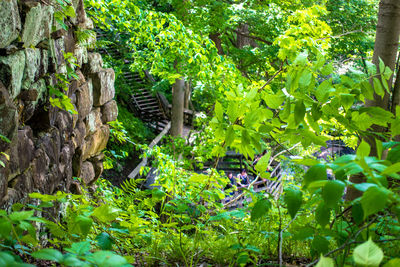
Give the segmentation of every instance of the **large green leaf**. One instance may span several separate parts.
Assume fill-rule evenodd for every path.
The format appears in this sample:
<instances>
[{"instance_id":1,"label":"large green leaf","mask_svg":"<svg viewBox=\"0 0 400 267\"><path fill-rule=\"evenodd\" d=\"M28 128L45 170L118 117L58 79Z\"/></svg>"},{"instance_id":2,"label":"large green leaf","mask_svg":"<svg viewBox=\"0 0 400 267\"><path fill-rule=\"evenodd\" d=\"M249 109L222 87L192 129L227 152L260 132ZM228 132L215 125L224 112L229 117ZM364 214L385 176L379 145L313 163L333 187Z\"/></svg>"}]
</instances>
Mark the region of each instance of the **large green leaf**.
<instances>
[{"instance_id":1,"label":"large green leaf","mask_svg":"<svg viewBox=\"0 0 400 267\"><path fill-rule=\"evenodd\" d=\"M287 206L288 212L293 219L300 208L302 203L302 193L300 190L292 189L294 188L289 188L285 190L284 201Z\"/></svg>"},{"instance_id":2,"label":"large green leaf","mask_svg":"<svg viewBox=\"0 0 400 267\"><path fill-rule=\"evenodd\" d=\"M304 178L303 185L306 187L311 183L315 181L321 180L325 180L327 179L326 166L323 164L316 164L309 169L304 176Z\"/></svg>"},{"instance_id":3,"label":"large green leaf","mask_svg":"<svg viewBox=\"0 0 400 267\"><path fill-rule=\"evenodd\" d=\"M80 231L83 235L87 235L89 232L92 225L93 221L91 218L81 215L80 215L75 218L75 222L76 222L78 226Z\"/></svg>"},{"instance_id":4,"label":"large green leaf","mask_svg":"<svg viewBox=\"0 0 400 267\"><path fill-rule=\"evenodd\" d=\"M14 221L19 221L26 220L32 217L34 213L34 210L28 210L30 211L26 211L14 212L9 215L10 219Z\"/></svg>"},{"instance_id":5,"label":"large green leaf","mask_svg":"<svg viewBox=\"0 0 400 267\"><path fill-rule=\"evenodd\" d=\"M367 189L363 195L360 201L364 212L364 216L365 218L370 215L375 213L385 208L387 200L388 200L388 195L389 191L385 188L376 186L372 186Z\"/></svg>"},{"instance_id":6,"label":"large green leaf","mask_svg":"<svg viewBox=\"0 0 400 267\"><path fill-rule=\"evenodd\" d=\"M294 116L296 125L303 121L304 119L305 114L306 110L305 106L303 102L304 101L298 101L296 102L294 112Z\"/></svg>"},{"instance_id":7,"label":"large green leaf","mask_svg":"<svg viewBox=\"0 0 400 267\"><path fill-rule=\"evenodd\" d=\"M110 222L114 220L118 217L119 211L119 210L109 205L103 205L98 207L93 211L92 215L102 222Z\"/></svg>"},{"instance_id":8,"label":"large green leaf","mask_svg":"<svg viewBox=\"0 0 400 267\"><path fill-rule=\"evenodd\" d=\"M251 221L254 221L262 217L267 214L267 213L271 207L271 204L269 200L265 198L258 200L257 202L254 206L251 212Z\"/></svg>"},{"instance_id":9,"label":"large green leaf","mask_svg":"<svg viewBox=\"0 0 400 267\"><path fill-rule=\"evenodd\" d=\"M112 249L112 245L114 242L114 241L110 236L108 233L102 232L96 238L96 239L98 242L98 246L103 250L110 250Z\"/></svg>"},{"instance_id":10,"label":"large green leaf","mask_svg":"<svg viewBox=\"0 0 400 267\"><path fill-rule=\"evenodd\" d=\"M95 263L97 266L101 267L118 266L122 266L128 263L126 259L125 258L114 253L110 251L96 251L90 258L91 262Z\"/></svg>"},{"instance_id":11,"label":"large green leaf","mask_svg":"<svg viewBox=\"0 0 400 267\"><path fill-rule=\"evenodd\" d=\"M320 259L317 265L315 266L318 267L335 267L335 265L333 259L326 257L324 257L321 255Z\"/></svg>"},{"instance_id":12,"label":"large green leaf","mask_svg":"<svg viewBox=\"0 0 400 267\"><path fill-rule=\"evenodd\" d=\"M330 221L330 209L327 207L326 207L324 203L321 203L317 208L315 214L316 221L324 228Z\"/></svg>"},{"instance_id":13,"label":"large green leaf","mask_svg":"<svg viewBox=\"0 0 400 267\"><path fill-rule=\"evenodd\" d=\"M324 254L328 252L329 250L329 242L325 237L318 235L316 236L315 236L311 245L312 249L318 253L318 255L320 254Z\"/></svg>"},{"instance_id":14,"label":"large green leaf","mask_svg":"<svg viewBox=\"0 0 400 267\"><path fill-rule=\"evenodd\" d=\"M327 207L331 208L335 207L343 195L344 190L346 185L342 182L338 180L333 180L327 182L322 189L322 196Z\"/></svg>"},{"instance_id":15,"label":"large green leaf","mask_svg":"<svg viewBox=\"0 0 400 267\"><path fill-rule=\"evenodd\" d=\"M383 253L381 249L370 239L369 240L360 245L355 248L353 254L353 258L356 264L363 266L379 266L379 265L383 259L384 254Z\"/></svg>"},{"instance_id":16,"label":"large green leaf","mask_svg":"<svg viewBox=\"0 0 400 267\"><path fill-rule=\"evenodd\" d=\"M383 267L399 267L400 265L400 258L394 258L396 259L392 259L385 264L384 265Z\"/></svg>"},{"instance_id":17,"label":"large green leaf","mask_svg":"<svg viewBox=\"0 0 400 267\"><path fill-rule=\"evenodd\" d=\"M79 255L83 255L90 251L91 247L91 245L89 241L85 241L81 242L73 243L71 246L71 248L66 248L65 250L71 253Z\"/></svg>"},{"instance_id":18,"label":"large green leaf","mask_svg":"<svg viewBox=\"0 0 400 267\"><path fill-rule=\"evenodd\" d=\"M63 256L62 253L57 250L49 248L45 248L45 249L40 250L32 253L32 256L37 259L53 261L57 262L61 262L63 260Z\"/></svg>"}]
</instances>

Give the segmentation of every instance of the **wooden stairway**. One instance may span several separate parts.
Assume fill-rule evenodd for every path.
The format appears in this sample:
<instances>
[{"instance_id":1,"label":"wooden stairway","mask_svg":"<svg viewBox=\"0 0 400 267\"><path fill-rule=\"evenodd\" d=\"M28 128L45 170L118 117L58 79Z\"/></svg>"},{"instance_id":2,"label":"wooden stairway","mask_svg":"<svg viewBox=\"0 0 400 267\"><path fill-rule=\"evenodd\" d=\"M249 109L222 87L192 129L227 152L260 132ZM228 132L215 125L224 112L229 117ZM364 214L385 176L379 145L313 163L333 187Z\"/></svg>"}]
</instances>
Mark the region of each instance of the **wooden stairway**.
<instances>
[{"instance_id":1,"label":"wooden stairway","mask_svg":"<svg viewBox=\"0 0 400 267\"><path fill-rule=\"evenodd\" d=\"M121 61L122 71L122 75L117 76L118 83L123 85L130 89L131 95L130 103L127 103L130 110L137 117L148 124L148 126L154 129L159 133L168 125L168 119L157 96L151 93L150 89L152 80L152 78L144 72L142 75L140 73L130 71L130 65L132 64L132 60L126 59L120 51L121 47L113 46L107 46L100 49L97 51L104 56L108 56L113 58L113 59ZM97 39L105 41L110 37L107 33L99 29L96 29L97 35Z\"/></svg>"}]
</instances>

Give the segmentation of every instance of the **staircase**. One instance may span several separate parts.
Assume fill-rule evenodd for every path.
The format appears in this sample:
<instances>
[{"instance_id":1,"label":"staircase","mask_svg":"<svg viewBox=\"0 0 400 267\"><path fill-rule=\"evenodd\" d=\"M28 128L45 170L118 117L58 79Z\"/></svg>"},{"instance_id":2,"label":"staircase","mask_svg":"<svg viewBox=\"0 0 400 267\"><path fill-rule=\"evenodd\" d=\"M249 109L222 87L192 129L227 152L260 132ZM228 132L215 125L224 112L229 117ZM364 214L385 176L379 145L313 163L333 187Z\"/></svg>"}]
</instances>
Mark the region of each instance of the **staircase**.
<instances>
[{"instance_id":1,"label":"staircase","mask_svg":"<svg viewBox=\"0 0 400 267\"><path fill-rule=\"evenodd\" d=\"M124 59L123 55L120 51L121 47L109 46L101 48L98 52L103 56L109 56L116 60L119 60L123 62L122 67L122 74L117 77L118 82L129 88L131 98L129 103L127 103L130 111L134 113L136 117L147 123L149 127L153 128L158 134L167 126L168 122L167 116L161 106L159 99L150 92L149 88L151 85L151 77L145 73L142 75L137 72L132 72L129 68L132 63L131 60ZM110 36L107 37L107 33L99 29L96 29L98 40L107 40Z\"/></svg>"}]
</instances>

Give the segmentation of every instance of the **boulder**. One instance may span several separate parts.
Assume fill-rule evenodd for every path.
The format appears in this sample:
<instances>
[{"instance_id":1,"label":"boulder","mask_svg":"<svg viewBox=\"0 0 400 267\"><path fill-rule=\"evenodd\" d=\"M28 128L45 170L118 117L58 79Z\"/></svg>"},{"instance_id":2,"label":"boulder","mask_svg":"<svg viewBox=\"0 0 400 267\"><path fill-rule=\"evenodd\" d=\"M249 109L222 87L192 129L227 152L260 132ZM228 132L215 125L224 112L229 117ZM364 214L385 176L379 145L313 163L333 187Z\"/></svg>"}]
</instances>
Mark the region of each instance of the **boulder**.
<instances>
[{"instance_id":1,"label":"boulder","mask_svg":"<svg viewBox=\"0 0 400 267\"><path fill-rule=\"evenodd\" d=\"M15 53L6 57L0 57L0 80L5 86L8 90L10 96L12 100L16 98L19 94L21 90L22 84L22 80L24 72L25 66L25 51L19 51Z\"/></svg>"},{"instance_id":2,"label":"boulder","mask_svg":"<svg viewBox=\"0 0 400 267\"><path fill-rule=\"evenodd\" d=\"M49 51L44 49L42 49L41 52L41 60L40 64L39 77L43 77L46 73L47 75L49 64Z\"/></svg>"},{"instance_id":3,"label":"boulder","mask_svg":"<svg viewBox=\"0 0 400 267\"><path fill-rule=\"evenodd\" d=\"M86 119L86 134L89 135L95 133L101 126L102 125L101 114L100 108L94 108L89 114Z\"/></svg>"},{"instance_id":4,"label":"boulder","mask_svg":"<svg viewBox=\"0 0 400 267\"><path fill-rule=\"evenodd\" d=\"M6 1L0 1L0 30L1 28L0 35L0 48L3 48L11 44L19 35L21 28L21 22L17 2L17 0L8 0Z\"/></svg>"},{"instance_id":5,"label":"boulder","mask_svg":"<svg viewBox=\"0 0 400 267\"><path fill-rule=\"evenodd\" d=\"M7 194L8 180L9 172L8 161L5 156L6 155L0 155L0 161L2 161L4 163L5 167L1 167L0 170L0 205L1 203L1 199Z\"/></svg>"},{"instance_id":6,"label":"boulder","mask_svg":"<svg viewBox=\"0 0 400 267\"><path fill-rule=\"evenodd\" d=\"M88 116L92 108L93 104L93 100L91 88L87 82L86 82L79 88L78 89L76 93L76 104L77 110L79 117L83 119L84 118Z\"/></svg>"},{"instance_id":7,"label":"boulder","mask_svg":"<svg viewBox=\"0 0 400 267\"><path fill-rule=\"evenodd\" d=\"M47 38L50 38L51 30L53 22L53 18L54 10L52 6L48 5L41 5L38 1L33 5L30 1L29 5L28 10L26 14L24 26L22 34L22 41L25 47L29 47L38 45L42 41Z\"/></svg>"},{"instance_id":8,"label":"boulder","mask_svg":"<svg viewBox=\"0 0 400 267\"><path fill-rule=\"evenodd\" d=\"M92 74L101 71L103 66L103 61L101 55L98 53L88 53L88 63L86 64L84 64L83 68L86 74Z\"/></svg>"},{"instance_id":9,"label":"boulder","mask_svg":"<svg viewBox=\"0 0 400 267\"><path fill-rule=\"evenodd\" d=\"M83 145L82 146L82 156L83 160L85 160L91 157L99 155L102 151L106 148L110 133L108 125L103 125L93 134L88 136L85 140Z\"/></svg>"},{"instance_id":10,"label":"boulder","mask_svg":"<svg viewBox=\"0 0 400 267\"><path fill-rule=\"evenodd\" d=\"M103 105L114 98L115 93L114 84L115 77L114 70L112 69L104 69L92 75L91 75L93 87L93 100L94 106L101 106Z\"/></svg>"},{"instance_id":11,"label":"boulder","mask_svg":"<svg viewBox=\"0 0 400 267\"><path fill-rule=\"evenodd\" d=\"M95 171L93 166L91 162L87 161L85 161L84 163L83 161L81 168L80 177L85 184L88 185L94 180L95 176Z\"/></svg>"},{"instance_id":12,"label":"boulder","mask_svg":"<svg viewBox=\"0 0 400 267\"><path fill-rule=\"evenodd\" d=\"M60 155L59 171L60 173L64 178L63 180L67 183L67 188L68 188L71 182L72 176L72 157L74 153L75 152L72 144L68 142L62 149Z\"/></svg>"},{"instance_id":13,"label":"boulder","mask_svg":"<svg viewBox=\"0 0 400 267\"><path fill-rule=\"evenodd\" d=\"M118 113L118 108L117 104L115 100L112 100L108 102L101 107L102 119L102 121L104 124L111 121L115 121L117 119Z\"/></svg>"}]
</instances>

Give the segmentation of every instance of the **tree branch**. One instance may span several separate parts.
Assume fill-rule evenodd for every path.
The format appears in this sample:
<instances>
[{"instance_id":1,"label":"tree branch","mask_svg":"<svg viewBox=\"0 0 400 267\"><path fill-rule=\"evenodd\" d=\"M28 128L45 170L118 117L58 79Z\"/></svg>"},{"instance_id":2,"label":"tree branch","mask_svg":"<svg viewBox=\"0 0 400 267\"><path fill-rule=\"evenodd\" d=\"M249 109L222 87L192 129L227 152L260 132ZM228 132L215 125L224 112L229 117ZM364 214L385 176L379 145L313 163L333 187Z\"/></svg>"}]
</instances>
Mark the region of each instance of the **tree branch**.
<instances>
[{"instance_id":1,"label":"tree branch","mask_svg":"<svg viewBox=\"0 0 400 267\"><path fill-rule=\"evenodd\" d=\"M233 29L230 30L234 32L235 32L235 33L248 38L260 41L261 42L265 43L269 45L272 45L273 43L260 37L255 36L247 34L237 30Z\"/></svg>"}]
</instances>

